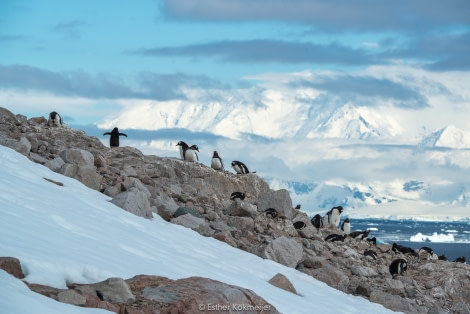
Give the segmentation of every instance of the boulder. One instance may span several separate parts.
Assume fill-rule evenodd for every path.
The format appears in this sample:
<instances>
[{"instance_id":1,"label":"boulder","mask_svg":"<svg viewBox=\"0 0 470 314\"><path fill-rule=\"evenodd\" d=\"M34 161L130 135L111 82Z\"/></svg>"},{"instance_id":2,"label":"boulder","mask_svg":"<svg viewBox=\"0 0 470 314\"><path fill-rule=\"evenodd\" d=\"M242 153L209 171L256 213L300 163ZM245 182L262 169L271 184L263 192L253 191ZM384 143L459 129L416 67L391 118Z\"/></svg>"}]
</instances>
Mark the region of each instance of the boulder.
<instances>
[{"instance_id":1,"label":"boulder","mask_svg":"<svg viewBox=\"0 0 470 314\"><path fill-rule=\"evenodd\" d=\"M65 163L67 163L83 167L88 167L93 168L94 166L94 156L89 152L85 150L76 148L69 148L71 149L66 149L60 152L60 156Z\"/></svg>"},{"instance_id":2,"label":"boulder","mask_svg":"<svg viewBox=\"0 0 470 314\"><path fill-rule=\"evenodd\" d=\"M86 297L74 290L66 290L58 293L57 298L58 301L64 303L72 304L74 305L81 306L85 305L86 301Z\"/></svg>"},{"instance_id":3,"label":"boulder","mask_svg":"<svg viewBox=\"0 0 470 314\"><path fill-rule=\"evenodd\" d=\"M131 291L127 283L121 278L114 277L105 280L101 282L93 284L88 286L93 289L101 300L112 302L128 303L134 301L135 297Z\"/></svg>"},{"instance_id":4,"label":"boulder","mask_svg":"<svg viewBox=\"0 0 470 314\"><path fill-rule=\"evenodd\" d=\"M268 281L271 284L281 289L297 294L297 292L295 288L288 278L282 274L278 273Z\"/></svg>"},{"instance_id":5,"label":"boulder","mask_svg":"<svg viewBox=\"0 0 470 314\"><path fill-rule=\"evenodd\" d=\"M17 258L11 257L0 257L0 269L2 269L13 276L19 279L23 279L25 276L23 272L21 267L20 262Z\"/></svg>"},{"instance_id":6,"label":"boulder","mask_svg":"<svg viewBox=\"0 0 470 314\"><path fill-rule=\"evenodd\" d=\"M418 313L417 309L412 306L409 301L397 295L393 295L382 291L374 290L370 294L370 301L376 303L380 304L387 308L407 313Z\"/></svg>"},{"instance_id":7,"label":"boulder","mask_svg":"<svg viewBox=\"0 0 470 314\"><path fill-rule=\"evenodd\" d=\"M149 201L148 196L145 192L141 191L136 188L132 187L131 189L125 192L119 194L110 201L119 207L136 215L146 218L150 218L153 216L152 213L153 211Z\"/></svg>"},{"instance_id":8,"label":"boulder","mask_svg":"<svg viewBox=\"0 0 470 314\"><path fill-rule=\"evenodd\" d=\"M284 189L279 190L267 192L259 194L258 199L258 210L263 212L269 208L273 208L277 210L279 217L283 218L292 219L293 217L292 201L288 191Z\"/></svg>"},{"instance_id":9,"label":"boulder","mask_svg":"<svg viewBox=\"0 0 470 314\"><path fill-rule=\"evenodd\" d=\"M272 260L289 267L295 267L302 258L303 253L303 249L301 245L293 239L283 236L273 240L273 241L268 244L262 253L262 257Z\"/></svg>"}]
</instances>

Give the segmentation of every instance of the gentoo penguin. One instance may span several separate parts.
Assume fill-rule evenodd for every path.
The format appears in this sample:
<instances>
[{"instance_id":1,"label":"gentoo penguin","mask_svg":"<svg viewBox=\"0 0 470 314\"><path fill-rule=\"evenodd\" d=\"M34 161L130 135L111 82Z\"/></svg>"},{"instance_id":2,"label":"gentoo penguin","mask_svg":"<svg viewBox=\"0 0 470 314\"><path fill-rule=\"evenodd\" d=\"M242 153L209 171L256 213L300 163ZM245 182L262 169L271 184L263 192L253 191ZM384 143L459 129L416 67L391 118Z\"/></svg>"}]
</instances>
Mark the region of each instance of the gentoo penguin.
<instances>
[{"instance_id":1,"label":"gentoo penguin","mask_svg":"<svg viewBox=\"0 0 470 314\"><path fill-rule=\"evenodd\" d=\"M448 261L447 256L446 258L445 254L441 254L443 255L438 256L438 260Z\"/></svg>"},{"instance_id":2,"label":"gentoo penguin","mask_svg":"<svg viewBox=\"0 0 470 314\"><path fill-rule=\"evenodd\" d=\"M110 132L106 132L102 135L110 135L110 147L119 147L119 136L123 136L127 137L128 136L124 133L120 133L117 127L116 127Z\"/></svg>"},{"instance_id":3,"label":"gentoo penguin","mask_svg":"<svg viewBox=\"0 0 470 314\"><path fill-rule=\"evenodd\" d=\"M390 264L389 269L389 271L393 278L394 277L398 275L402 275L407 269L407 261L403 259L396 259Z\"/></svg>"},{"instance_id":4,"label":"gentoo penguin","mask_svg":"<svg viewBox=\"0 0 470 314\"><path fill-rule=\"evenodd\" d=\"M296 205L295 209L298 210L302 209L301 208L301 204L297 204L299 205Z\"/></svg>"},{"instance_id":5,"label":"gentoo penguin","mask_svg":"<svg viewBox=\"0 0 470 314\"><path fill-rule=\"evenodd\" d=\"M346 218L343 222L341 226L341 230L346 234L350 234L351 231L350 226L350 222L349 218Z\"/></svg>"},{"instance_id":6,"label":"gentoo penguin","mask_svg":"<svg viewBox=\"0 0 470 314\"><path fill-rule=\"evenodd\" d=\"M199 152L198 146L196 145L192 145L184 151L184 159L185 161L194 162L198 161L198 156L196 152Z\"/></svg>"},{"instance_id":7,"label":"gentoo penguin","mask_svg":"<svg viewBox=\"0 0 470 314\"><path fill-rule=\"evenodd\" d=\"M415 251L411 248L399 245L395 243L393 243L392 247L392 251L396 253L411 254L415 255Z\"/></svg>"},{"instance_id":8,"label":"gentoo penguin","mask_svg":"<svg viewBox=\"0 0 470 314\"><path fill-rule=\"evenodd\" d=\"M325 241L330 242L343 242L347 235L331 234L325 238Z\"/></svg>"},{"instance_id":9,"label":"gentoo penguin","mask_svg":"<svg viewBox=\"0 0 470 314\"><path fill-rule=\"evenodd\" d=\"M329 225L329 219L331 212L332 211L328 211L322 218L322 223L324 227L325 225L325 227Z\"/></svg>"},{"instance_id":10,"label":"gentoo penguin","mask_svg":"<svg viewBox=\"0 0 470 314\"><path fill-rule=\"evenodd\" d=\"M224 165L222 160L220 156L219 156L217 151L215 151L214 150L213 155L211 162L211 168L215 169L216 170L224 170Z\"/></svg>"},{"instance_id":11,"label":"gentoo penguin","mask_svg":"<svg viewBox=\"0 0 470 314\"><path fill-rule=\"evenodd\" d=\"M312 225L316 227L318 229L323 227L323 221L322 217L318 214L316 214L311 220Z\"/></svg>"},{"instance_id":12,"label":"gentoo penguin","mask_svg":"<svg viewBox=\"0 0 470 314\"><path fill-rule=\"evenodd\" d=\"M328 222L336 227L338 227L338 226L340 222L340 216L343 210L343 207L341 206L336 206L331 209L330 212L328 220L329 220Z\"/></svg>"},{"instance_id":13,"label":"gentoo penguin","mask_svg":"<svg viewBox=\"0 0 470 314\"><path fill-rule=\"evenodd\" d=\"M300 230L306 227L306 226L305 222L301 221L295 221L297 222L293 223L294 228L298 230Z\"/></svg>"},{"instance_id":14,"label":"gentoo penguin","mask_svg":"<svg viewBox=\"0 0 470 314\"><path fill-rule=\"evenodd\" d=\"M188 146L184 141L180 141L175 145L178 146L179 146L180 155L182 160L185 160L184 156L184 152L189 148L189 144Z\"/></svg>"},{"instance_id":15,"label":"gentoo penguin","mask_svg":"<svg viewBox=\"0 0 470 314\"><path fill-rule=\"evenodd\" d=\"M54 111L49 114L48 123L47 121L48 126L53 127L62 127L63 125L63 121L61 117L57 112Z\"/></svg>"},{"instance_id":16,"label":"gentoo penguin","mask_svg":"<svg viewBox=\"0 0 470 314\"><path fill-rule=\"evenodd\" d=\"M374 238L368 238L366 239L367 241L372 243L372 244L376 245L377 243L376 237L372 237Z\"/></svg>"},{"instance_id":17,"label":"gentoo penguin","mask_svg":"<svg viewBox=\"0 0 470 314\"><path fill-rule=\"evenodd\" d=\"M365 250L363 255L368 258L373 260L377 260L377 254L376 252L372 250L367 250L367 249Z\"/></svg>"},{"instance_id":18,"label":"gentoo penguin","mask_svg":"<svg viewBox=\"0 0 470 314\"><path fill-rule=\"evenodd\" d=\"M453 262L460 263L464 263L465 265L466 261L466 257L464 256L456 258Z\"/></svg>"},{"instance_id":19,"label":"gentoo penguin","mask_svg":"<svg viewBox=\"0 0 470 314\"><path fill-rule=\"evenodd\" d=\"M349 236L352 238L359 240L363 240L367 238L369 233L370 233L370 230L365 230L367 231L355 231L350 233Z\"/></svg>"},{"instance_id":20,"label":"gentoo penguin","mask_svg":"<svg viewBox=\"0 0 470 314\"><path fill-rule=\"evenodd\" d=\"M437 260L438 258L437 254L435 254L431 248L424 246L425 247L421 247L418 251L418 255L419 259L424 260Z\"/></svg>"},{"instance_id":21,"label":"gentoo penguin","mask_svg":"<svg viewBox=\"0 0 470 314\"><path fill-rule=\"evenodd\" d=\"M233 192L230 197L230 200L236 200L234 199L238 198L242 200L246 199L245 198L245 194L242 192Z\"/></svg>"},{"instance_id":22,"label":"gentoo penguin","mask_svg":"<svg viewBox=\"0 0 470 314\"><path fill-rule=\"evenodd\" d=\"M269 208L265 210L265 212L266 216L270 216L272 218L276 218L278 215L277 210L273 208Z\"/></svg>"},{"instance_id":23,"label":"gentoo penguin","mask_svg":"<svg viewBox=\"0 0 470 314\"><path fill-rule=\"evenodd\" d=\"M246 174L250 173L250 172L245 164L239 161L232 161L231 165L234 170L235 170L237 174ZM254 173L256 172L251 172Z\"/></svg>"}]
</instances>

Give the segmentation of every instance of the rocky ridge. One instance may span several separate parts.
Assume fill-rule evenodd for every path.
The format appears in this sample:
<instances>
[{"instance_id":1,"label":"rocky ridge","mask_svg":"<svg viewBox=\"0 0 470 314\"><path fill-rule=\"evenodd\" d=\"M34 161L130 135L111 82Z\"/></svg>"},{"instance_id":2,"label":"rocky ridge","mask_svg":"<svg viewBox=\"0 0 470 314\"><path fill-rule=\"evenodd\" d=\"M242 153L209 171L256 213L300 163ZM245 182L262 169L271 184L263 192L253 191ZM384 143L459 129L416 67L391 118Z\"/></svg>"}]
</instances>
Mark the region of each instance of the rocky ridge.
<instances>
[{"instance_id":1,"label":"rocky ridge","mask_svg":"<svg viewBox=\"0 0 470 314\"><path fill-rule=\"evenodd\" d=\"M130 147L106 148L98 138L87 136L84 132L67 128L49 128L44 117L28 119L0 107L0 144L10 147L52 170L81 181L89 187L100 191L113 198L112 202L125 210L149 219L156 213L166 220L192 229L205 236L211 236L232 246L297 269L344 292L361 296L393 310L409 313L470 313L470 268L465 264L436 260L421 260L414 256L392 253L390 245L375 245L369 242L346 238L345 242L331 243L323 240L328 234L342 232L332 226L318 230L311 224L308 215L294 208L287 190L272 191L266 182L255 174L236 175L228 171L216 171L202 164L185 162L178 159L144 155L138 150ZM401 276L391 278L388 267L393 259L404 257L409 263L408 271ZM175 309L191 308L191 303L179 299L174 302ZM169 279L153 278L148 281L150 287L168 283ZM240 191L246 194L246 199L230 201L230 193ZM378 260L370 260L362 254L367 248L377 252ZM70 294L85 296L85 290L76 286L70 286ZM265 215L264 210L271 207L276 209L279 214L275 219ZM130 290L132 295L138 299L143 296L145 288ZM306 228L298 230L293 226L296 221L305 221ZM203 278L188 278L184 284L202 282ZM137 302L158 308L158 304L151 302L144 296L145 301ZM286 290L295 291L295 287L284 284ZM133 278L124 281L131 287ZM57 291L49 296L59 299ZM124 310L120 307L112 309L118 313ZM152 279L160 282L154 285ZM280 282L273 277L273 282Z\"/></svg>"}]
</instances>

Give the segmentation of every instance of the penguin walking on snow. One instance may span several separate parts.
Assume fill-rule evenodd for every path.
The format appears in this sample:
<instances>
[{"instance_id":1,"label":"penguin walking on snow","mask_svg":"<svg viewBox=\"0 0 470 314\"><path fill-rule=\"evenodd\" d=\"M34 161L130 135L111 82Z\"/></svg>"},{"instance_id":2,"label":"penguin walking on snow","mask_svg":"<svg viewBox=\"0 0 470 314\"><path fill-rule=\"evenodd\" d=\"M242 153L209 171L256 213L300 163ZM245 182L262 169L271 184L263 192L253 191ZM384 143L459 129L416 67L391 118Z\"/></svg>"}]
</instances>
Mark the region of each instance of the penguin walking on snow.
<instances>
[{"instance_id":1,"label":"penguin walking on snow","mask_svg":"<svg viewBox=\"0 0 470 314\"><path fill-rule=\"evenodd\" d=\"M224 170L224 165L222 160L220 156L219 156L217 151L215 151L214 150L213 155L211 162L211 168L215 169L216 170Z\"/></svg>"},{"instance_id":2,"label":"penguin walking on snow","mask_svg":"<svg viewBox=\"0 0 470 314\"><path fill-rule=\"evenodd\" d=\"M235 170L237 174L249 174L250 172L245 164L239 161L232 161L231 165L234 170ZM251 172L251 173L255 173L256 172Z\"/></svg>"},{"instance_id":3,"label":"penguin walking on snow","mask_svg":"<svg viewBox=\"0 0 470 314\"><path fill-rule=\"evenodd\" d=\"M63 125L63 121L61 117L57 112L54 111L50 113L49 116L48 120L47 125L51 127L62 127Z\"/></svg>"},{"instance_id":4,"label":"penguin walking on snow","mask_svg":"<svg viewBox=\"0 0 470 314\"><path fill-rule=\"evenodd\" d=\"M120 133L117 127L116 127L110 132L105 132L103 135L103 136L108 135L110 135L110 147L119 147L119 136L123 136L127 137L128 136L124 133Z\"/></svg>"}]
</instances>

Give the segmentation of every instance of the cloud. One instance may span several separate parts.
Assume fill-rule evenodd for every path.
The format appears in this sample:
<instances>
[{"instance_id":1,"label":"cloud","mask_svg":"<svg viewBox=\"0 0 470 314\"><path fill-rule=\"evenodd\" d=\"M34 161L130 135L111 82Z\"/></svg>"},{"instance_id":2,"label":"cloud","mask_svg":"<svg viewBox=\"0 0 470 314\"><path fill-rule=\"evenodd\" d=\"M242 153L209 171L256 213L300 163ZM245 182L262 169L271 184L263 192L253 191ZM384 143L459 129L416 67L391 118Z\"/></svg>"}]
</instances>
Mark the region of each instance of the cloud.
<instances>
[{"instance_id":1,"label":"cloud","mask_svg":"<svg viewBox=\"0 0 470 314\"><path fill-rule=\"evenodd\" d=\"M366 75L338 75L336 76L326 76L318 78L314 80L303 80L292 83L293 86L304 87L309 87L322 90L341 98L343 102L352 100L363 105L374 105L377 99L388 100L392 100L394 105L399 107L419 109L429 106L425 97L414 88L411 88L401 83L384 78L378 78Z\"/></svg>"},{"instance_id":2,"label":"cloud","mask_svg":"<svg viewBox=\"0 0 470 314\"><path fill-rule=\"evenodd\" d=\"M60 32L66 35L67 37L76 39L81 37L81 30L84 26L88 26L88 24L82 21L78 20L72 20L74 21L63 22L57 23L52 29L57 32Z\"/></svg>"},{"instance_id":3,"label":"cloud","mask_svg":"<svg viewBox=\"0 0 470 314\"><path fill-rule=\"evenodd\" d=\"M250 21L271 20L292 22L312 25L316 28L329 31L340 32L346 30L365 30L374 32L386 30L398 30L417 33L447 25L464 25L470 22L469 8L470 4L467 0L456 0L449 2L443 2L439 0L421 0L396 2L368 0L358 1L338 0L334 1L322 0L293 0L287 2L283 0L201 0L191 1L190 5L186 0L165 0L160 7L165 16L175 19L203 21Z\"/></svg>"},{"instance_id":4,"label":"cloud","mask_svg":"<svg viewBox=\"0 0 470 314\"><path fill-rule=\"evenodd\" d=\"M100 73L102 74L92 75L83 71L61 72L55 72L25 65L18 65L4 66L0 65L0 86L6 88L47 91L59 95L75 96L89 98L102 98L109 99L130 98L159 100L180 99L184 99L185 95L181 90L186 87L202 87L206 88L217 87L226 87L217 81L201 75L173 74L165 75L148 72L142 72L137 74L137 86L133 87L134 82L130 83L118 77L108 74Z\"/></svg>"},{"instance_id":5,"label":"cloud","mask_svg":"<svg viewBox=\"0 0 470 314\"><path fill-rule=\"evenodd\" d=\"M305 63L328 64L336 64L350 66L367 65L379 60L368 54L366 50L356 49L334 42L325 45L321 44L309 43L292 42L277 40L261 40L223 41L175 47L163 47L135 50L129 53L151 56L175 56L196 58L200 57L215 58L225 62L252 63L281 63L300 64Z\"/></svg>"},{"instance_id":6,"label":"cloud","mask_svg":"<svg viewBox=\"0 0 470 314\"><path fill-rule=\"evenodd\" d=\"M379 54L378 57L385 59L389 58L398 59L408 59L419 58L424 64L424 68L431 70L442 71L464 71L470 69L470 39L470 32L462 32L455 34L443 34L424 36L410 39L406 44L398 46L391 45L389 49Z\"/></svg>"}]
</instances>

